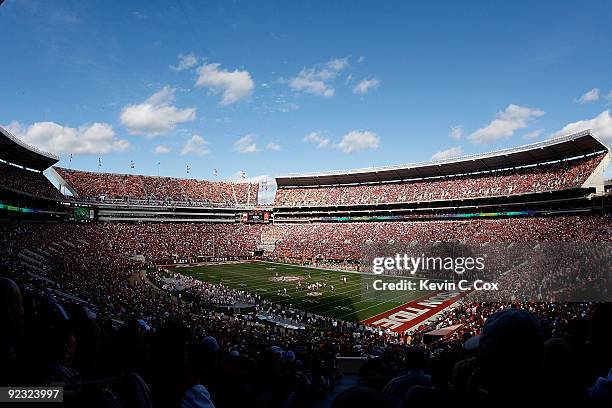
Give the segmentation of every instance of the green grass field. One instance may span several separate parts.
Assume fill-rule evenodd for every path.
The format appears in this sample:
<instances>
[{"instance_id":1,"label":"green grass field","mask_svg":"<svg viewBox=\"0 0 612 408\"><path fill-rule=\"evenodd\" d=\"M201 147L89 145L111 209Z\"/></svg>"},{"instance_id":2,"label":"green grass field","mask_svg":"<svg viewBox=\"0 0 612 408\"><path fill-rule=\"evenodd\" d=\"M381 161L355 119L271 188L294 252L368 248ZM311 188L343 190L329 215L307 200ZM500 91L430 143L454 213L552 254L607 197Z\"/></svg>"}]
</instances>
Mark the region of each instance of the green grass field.
<instances>
[{"instance_id":1,"label":"green grass field","mask_svg":"<svg viewBox=\"0 0 612 408\"><path fill-rule=\"evenodd\" d=\"M325 316L351 321L361 321L406 303L422 296L427 292L411 291L402 291L379 300L374 299L374 291L363 292L365 285L361 280L373 278L361 274L300 267L298 266L260 262L246 262L248 263L211 265L192 267L182 267L176 270L182 274L215 284L220 283L230 288L241 289L256 294L275 303L288 306ZM315 282L326 283L326 287L315 290L320 295L312 296L307 293L312 292L304 287ZM275 282L284 277L301 277L301 289L296 288L298 282ZM347 277L347 283L341 282L343 277ZM330 289L333 284L335 290ZM287 290L286 295L283 289Z\"/></svg>"}]
</instances>

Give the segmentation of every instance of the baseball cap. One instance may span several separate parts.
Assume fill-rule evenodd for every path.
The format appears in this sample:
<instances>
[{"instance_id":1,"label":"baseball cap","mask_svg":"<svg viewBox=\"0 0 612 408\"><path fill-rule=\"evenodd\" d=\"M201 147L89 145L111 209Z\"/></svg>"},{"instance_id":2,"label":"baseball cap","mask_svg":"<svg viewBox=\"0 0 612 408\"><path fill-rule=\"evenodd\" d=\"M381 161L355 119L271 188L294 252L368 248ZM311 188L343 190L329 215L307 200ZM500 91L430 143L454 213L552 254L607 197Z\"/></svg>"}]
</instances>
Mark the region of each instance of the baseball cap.
<instances>
[{"instance_id":1,"label":"baseball cap","mask_svg":"<svg viewBox=\"0 0 612 408\"><path fill-rule=\"evenodd\" d=\"M506 347L519 346L543 341L543 331L539 319L531 312L523 309L509 308L496 312L486 319L483 329L480 335L473 336L464 343L463 347L468 350L472 350L479 347L482 349L496 349Z\"/></svg>"}]
</instances>

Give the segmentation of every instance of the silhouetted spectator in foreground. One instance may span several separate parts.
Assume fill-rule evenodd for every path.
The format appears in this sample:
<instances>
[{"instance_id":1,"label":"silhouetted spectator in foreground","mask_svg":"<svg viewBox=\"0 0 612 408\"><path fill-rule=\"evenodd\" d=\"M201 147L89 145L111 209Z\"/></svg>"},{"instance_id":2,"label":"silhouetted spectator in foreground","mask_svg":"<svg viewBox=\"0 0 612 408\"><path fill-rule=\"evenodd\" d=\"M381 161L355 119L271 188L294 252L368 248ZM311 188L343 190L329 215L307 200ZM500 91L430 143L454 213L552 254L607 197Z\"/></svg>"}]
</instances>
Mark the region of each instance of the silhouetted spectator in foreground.
<instances>
[{"instance_id":1,"label":"silhouetted spectator in foreground","mask_svg":"<svg viewBox=\"0 0 612 408\"><path fill-rule=\"evenodd\" d=\"M332 403L331 407L336 408L374 407L379 408L396 407L399 401L398 399L372 388L364 386L356 386L344 391L337 396Z\"/></svg>"},{"instance_id":2,"label":"silhouetted spectator in foreground","mask_svg":"<svg viewBox=\"0 0 612 408\"><path fill-rule=\"evenodd\" d=\"M1 277L0 280L0 384L9 384L9 379L14 369L15 359L15 343L23 328L24 320L24 313L22 296L19 288L13 280Z\"/></svg>"},{"instance_id":3,"label":"silhouetted spectator in foreground","mask_svg":"<svg viewBox=\"0 0 612 408\"><path fill-rule=\"evenodd\" d=\"M481 335L477 338L479 346L478 367L472 375L470 389L478 393L476 397L491 401L517 402L542 401L546 399L545 391L542 379L542 354L544 342L542 328L538 318L528 310L508 308L492 314L486 321Z\"/></svg>"},{"instance_id":4,"label":"silhouetted spectator in foreground","mask_svg":"<svg viewBox=\"0 0 612 408\"><path fill-rule=\"evenodd\" d=\"M431 376L424 371L427 363L425 354L423 350L416 347L407 349L405 356L405 366L406 374L394 378L384 387L383 392L392 396L400 398L404 396L411 388L417 385L427 386L431 386Z\"/></svg>"}]
</instances>

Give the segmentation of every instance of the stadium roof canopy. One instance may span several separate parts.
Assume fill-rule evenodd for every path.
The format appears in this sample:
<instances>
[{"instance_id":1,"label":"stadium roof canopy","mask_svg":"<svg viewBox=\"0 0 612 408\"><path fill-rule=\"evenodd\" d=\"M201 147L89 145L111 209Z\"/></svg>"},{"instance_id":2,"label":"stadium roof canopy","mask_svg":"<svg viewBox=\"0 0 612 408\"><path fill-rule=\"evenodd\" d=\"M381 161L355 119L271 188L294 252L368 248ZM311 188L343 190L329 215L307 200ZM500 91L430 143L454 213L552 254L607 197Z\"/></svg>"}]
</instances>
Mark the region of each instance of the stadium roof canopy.
<instances>
[{"instance_id":1,"label":"stadium roof canopy","mask_svg":"<svg viewBox=\"0 0 612 408\"><path fill-rule=\"evenodd\" d=\"M44 152L26 144L14 136L4 128L0 127L0 159L5 161L32 169L43 171L59 161L59 157L49 153Z\"/></svg>"},{"instance_id":2,"label":"stadium roof canopy","mask_svg":"<svg viewBox=\"0 0 612 408\"><path fill-rule=\"evenodd\" d=\"M436 177L503 169L524 166L570 158L592 153L608 150L606 146L594 137L589 129L580 132L528 145L481 154L466 156L450 159L423 162L414 164L366 168L328 172L304 174L292 174L275 177L278 187L289 187L368 183L405 180Z\"/></svg>"}]
</instances>

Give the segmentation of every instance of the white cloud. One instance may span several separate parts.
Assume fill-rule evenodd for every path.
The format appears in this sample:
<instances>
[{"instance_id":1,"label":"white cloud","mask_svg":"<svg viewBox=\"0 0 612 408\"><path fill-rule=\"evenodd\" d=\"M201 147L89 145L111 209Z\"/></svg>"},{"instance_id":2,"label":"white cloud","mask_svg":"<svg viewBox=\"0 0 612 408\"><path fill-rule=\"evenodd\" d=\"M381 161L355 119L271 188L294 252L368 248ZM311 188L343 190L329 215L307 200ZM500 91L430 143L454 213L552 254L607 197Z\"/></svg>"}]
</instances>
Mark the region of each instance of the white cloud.
<instances>
[{"instance_id":1,"label":"white cloud","mask_svg":"<svg viewBox=\"0 0 612 408\"><path fill-rule=\"evenodd\" d=\"M57 154L67 153L80 154L103 154L127 150L130 145L128 141L116 138L114 129L110 124L102 123L85 124L77 128L60 125L54 122L37 122L27 127L18 122L13 122L4 127L15 136L28 144L45 151Z\"/></svg>"},{"instance_id":2,"label":"white cloud","mask_svg":"<svg viewBox=\"0 0 612 408\"><path fill-rule=\"evenodd\" d=\"M195 108L179 109L171 104L175 98L175 89L169 86L165 86L142 103L124 107L120 115L120 120L122 124L126 126L129 132L133 134L140 134L152 137L169 132L175 128L177 124L185 122L192 121L196 118L196 112Z\"/></svg>"},{"instance_id":3,"label":"white cloud","mask_svg":"<svg viewBox=\"0 0 612 408\"><path fill-rule=\"evenodd\" d=\"M332 148L340 150L346 153L351 153L367 149L375 149L379 147L380 143L380 138L375 132L355 130L346 133L338 143L334 143L331 139L322 135L321 132L312 132L305 136L303 140L304 142L313 144L320 148Z\"/></svg>"},{"instance_id":4,"label":"white cloud","mask_svg":"<svg viewBox=\"0 0 612 408\"><path fill-rule=\"evenodd\" d=\"M310 68L303 68L296 77L289 80L289 87L294 90L300 92L304 92L323 97L332 97L335 93L332 83L338 74L348 66L348 57L332 59L323 64L318 64Z\"/></svg>"},{"instance_id":5,"label":"white cloud","mask_svg":"<svg viewBox=\"0 0 612 408\"><path fill-rule=\"evenodd\" d=\"M452 126L449 132L449 137L454 140L459 140L462 138L463 134L463 129L461 125L455 125L457 126Z\"/></svg>"},{"instance_id":6,"label":"white cloud","mask_svg":"<svg viewBox=\"0 0 612 408\"><path fill-rule=\"evenodd\" d=\"M593 88L581 96L578 100L579 103L584 104L589 102L593 102L599 100L600 94L600 90L597 88Z\"/></svg>"},{"instance_id":7,"label":"white cloud","mask_svg":"<svg viewBox=\"0 0 612 408\"><path fill-rule=\"evenodd\" d=\"M195 133L192 137L187 140L183 146L181 151L181 155L185 155L189 154L198 155L200 156L209 154L211 152L208 148L208 142L202 137L196 134Z\"/></svg>"},{"instance_id":8,"label":"white cloud","mask_svg":"<svg viewBox=\"0 0 612 408\"><path fill-rule=\"evenodd\" d=\"M363 56L358 57L357 62L357 63L361 63L365 61L365 56L361 55Z\"/></svg>"},{"instance_id":9,"label":"white cloud","mask_svg":"<svg viewBox=\"0 0 612 408\"><path fill-rule=\"evenodd\" d=\"M241 71L238 70L230 71L219 69L220 63L203 64L198 70L199 77L196 82L196 86L208 88L212 94L222 93L221 105L229 105L243 99L250 97L254 88L254 83L249 72L245 70Z\"/></svg>"},{"instance_id":10,"label":"white cloud","mask_svg":"<svg viewBox=\"0 0 612 408\"><path fill-rule=\"evenodd\" d=\"M519 106L511 103L505 110L497 113L495 119L486 126L477 130L469 136L469 140L473 143L480 144L489 144L508 137L512 136L516 130L527 127L529 122L540 116L544 115L545 111Z\"/></svg>"},{"instance_id":11,"label":"white cloud","mask_svg":"<svg viewBox=\"0 0 612 408\"><path fill-rule=\"evenodd\" d=\"M155 147L154 152L156 154L166 154L170 152L171 150L171 149L167 147L162 145L159 145Z\"/></svg>"},{"instance_id":12,"label":"white cloud","mask_svg":"<svg viewBox=\"0 0 612 408\"><path fill-rule=\"evenodd\" d=\"M558 131L552 134L551 137L556 137L577 132L588 129L591 129L593 135L599 138L609 145L612 144L612 118L609 110L605 110L592 119L582 120L568 124Z\"/></svg>"},{"instance_id":13,"label":"white cloud","mask_svg":"<svg viewBox=\"0 0 612 408\"><path fill-rule=\"evenodd\" d=\"M279 111L283 112L281 113L286 113L298 110L299 109L299 105L295 103L284 103L286 104L281 104L280 108L279 106Z\"/></svg>"},{"instance_id":14,"label":"white cloud","mask_svg":"<svg viewBox=\"0 0 612 408\"><path fill-rule=\"evenodd\" d=\"M279 151L281 150L281 146L278 144L273 142L269 142L266 146L267 151L268 150L275 151Z\"/></svg>"},{"instance_id":15,"label":"white cloud","mask_svg":"<svg viewBox=\"0 0 612 408\"><path fill-rule=\"evenodd\" d=\"M317 145L317 147L322 148L330 146L331 142L329 138L322 136L320 132L312 132L303 138L304 142L308 143L312 143Z\"/></svg>"},{"instance_id":16,"label":"white cloud","mask_svg":"<svg viewBox=\"0 0 612 408\"><path fill-rule=\"evenodd\" d=\"M344 135L339 143L335 147L346 153L350 153L368 149L375 149L379 147L380 143L380 138L374 132L368 131L360 131L354 130Z\"/></svg>"},{"instance_id":17,"label":"white cloud","mask_svg":"<svg viewBox=\"0 0 612 408\"><path fill-rule=\"evenodd\" d=\"M370 79L365 79L359 82L353 89L353 93L364 94L368 92L369 90L378 88L380 84L381 80L374 78Z\"/></svg>"},{"instance_id":18,"label":"white cloud","mask_svg":"<svg viewBox=\"0 0 612 408\"><path fill-rule=\"evenodd\" d=\"M460 156L463 152L463 148L459 146L455 146L445 150L439 151L432 156L433 161L434 160L442 160L456 157Z\"/></svg>"},{"instance_id":19,"label":"white cloud","mask_svg":"<svg viewBox=\"0 0 612 408\"><path fill-rule=\"evenodd\" d=\"M328 69L334 72L339 72L348 66L348 57L344 57L346 58L335 58L328 61L325 65Z\"/></svg>"},{"instance_id":20,"label":"white cloud","mask_svg":"<svg viewBox=\"0 0 612 408\"><path fill-rule=\"evenodd\" d=\"M525 139L535 139L540 137L545 131L545 129L538 129L524 134L523 137Z\"/></svg>"},{"instance_id":21,"label":"white cloud","mask_svg":"<svg viewBox=\"0 0 612 408\"><path fill-rule=\"evenodd\" d=\"M234 143L234 150L241 153L254 153L258 151L255 141L255 135L251 134L248 134L238 139Z\"/></svg>"},{"instance_id":22,"label":"white cloud","mask_svg":"<svg viewBox=\"0 0 612 408\"><path fill-rule=\"evenodd\" d=\"M316 78L315 74L309 70L302 70L297 77L294 78L289 82L289 86L296 91L302 91L319 96L328 97L332 97L335 92L334 88L329 85L324 81Z\"/></svg>"},{"instance_id":23,"label":"white cloud","mask_svg":"<svg viewBox=\"0 0 612 408\"><path fill-rule=\"evenodd\" d=\"M175 66L170 66L171 70L180 71L186 70L192 68L198 64L198 58L193 52L188 54L178 54L177 59L178 57L178 64Z\"/></svg>"}]
</instances>

